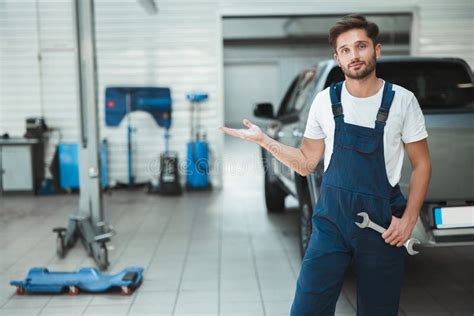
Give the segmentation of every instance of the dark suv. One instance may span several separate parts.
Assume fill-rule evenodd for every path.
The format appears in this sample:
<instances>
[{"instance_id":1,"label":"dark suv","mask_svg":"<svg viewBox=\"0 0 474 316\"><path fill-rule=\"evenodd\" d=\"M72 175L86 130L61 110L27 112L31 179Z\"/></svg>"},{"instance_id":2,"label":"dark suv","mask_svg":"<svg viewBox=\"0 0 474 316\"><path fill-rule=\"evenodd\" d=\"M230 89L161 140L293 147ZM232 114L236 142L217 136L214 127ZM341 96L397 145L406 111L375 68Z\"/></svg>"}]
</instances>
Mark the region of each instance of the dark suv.
<instances>
[{"instance_id":1,"label":"dark suv","mask_svg":"<svg viewBox=\"0 0 474 316\"><path fill-rule=\"evenodd\" d=\"M433 169L429 190L419 219L412 235L419 239L424 246L450 246L474 244L474 124L473 81L472 70L464 60L456 58L403 57L384 57L377 61L377 76L406 88L415 94L424 114ZM256 104L254 116L273 120L265 133L282 143L294 147L299 147L302 140L310 107L315 95L333 83L344 79L343 73L333 60L328 60L300 72L288 89L275 115L271 103ZM304 254L312 231L311 220L313 208L318 200L324 168L322 160L312 173L306 177L301 176L272 157L269 152L262 150L262 156L265 173L265 199L268 212L281 212L285 210L284 200L289 193L298 199L300 212L299 230L301 253ZM406 197L412 168L406 154L401 179L399 183L403 193Z\"/></svg>"}]
</instances>

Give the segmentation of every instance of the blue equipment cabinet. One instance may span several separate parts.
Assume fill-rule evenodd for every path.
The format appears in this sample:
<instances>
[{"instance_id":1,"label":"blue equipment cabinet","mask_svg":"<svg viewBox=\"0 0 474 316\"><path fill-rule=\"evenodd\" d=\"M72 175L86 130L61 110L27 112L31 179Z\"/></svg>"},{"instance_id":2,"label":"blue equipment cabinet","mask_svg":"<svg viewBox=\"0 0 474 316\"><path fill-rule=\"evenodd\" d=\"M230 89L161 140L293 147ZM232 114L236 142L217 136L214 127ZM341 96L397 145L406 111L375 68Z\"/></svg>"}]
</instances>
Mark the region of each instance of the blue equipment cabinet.
<instances>
[{"instance_id":1,"label":"blue equipment cabinet","mask_svg":"<svg viewBox=\"0 0 474 316\"><path fill-rule=\"evenodd\" d=\"M64 190L79 189L79 168L78 145L74 143L62 143L58 145L59 176L60 188ZM107 188L108 184L107 159L107 140L104 139L101 143L100 150L101 178L101 182L102 188Z\"/></svg>"}]
</instances>

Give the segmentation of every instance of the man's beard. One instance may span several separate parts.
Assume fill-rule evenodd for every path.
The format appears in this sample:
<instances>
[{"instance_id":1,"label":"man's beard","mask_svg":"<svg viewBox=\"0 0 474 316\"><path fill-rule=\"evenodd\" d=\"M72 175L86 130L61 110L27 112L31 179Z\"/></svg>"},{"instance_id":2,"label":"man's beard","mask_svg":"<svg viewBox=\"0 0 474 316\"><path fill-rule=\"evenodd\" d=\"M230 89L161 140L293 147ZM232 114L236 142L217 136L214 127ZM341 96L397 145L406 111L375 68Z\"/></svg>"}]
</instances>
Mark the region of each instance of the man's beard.
<instances>
[{"instance_id":1,"label":"man's beard","mask_svg":"<svg viewBox=\"0 0 474 316\"><path fill-rule=\"evenodd\" d=\"M365 62L363 63L367 65L362 70L354 71L349 68L349 65L346 69L346 67L341 67L341 68L343 72L347 77L351 79L360 80L365 78L371 74L375 69L376 64L376 60L375 55L366 63Z\"/></svg>"}]
</instances>

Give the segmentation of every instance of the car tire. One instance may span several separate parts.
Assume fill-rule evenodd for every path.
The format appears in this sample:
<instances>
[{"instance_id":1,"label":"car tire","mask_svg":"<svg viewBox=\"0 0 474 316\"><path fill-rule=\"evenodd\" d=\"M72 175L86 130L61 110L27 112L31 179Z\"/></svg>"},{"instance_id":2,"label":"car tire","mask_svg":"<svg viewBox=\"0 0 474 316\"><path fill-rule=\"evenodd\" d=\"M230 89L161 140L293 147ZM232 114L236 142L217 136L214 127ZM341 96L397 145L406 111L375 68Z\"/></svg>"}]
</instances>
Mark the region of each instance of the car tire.
<instances>
[{"instance_id":1,"label":"car tire","mask_svg":"<svg viewBox=\"0 0 474 316\"><path fill-rule=\"evenodd\" d=\"M268 213L281 213L285 211L285 198L287 194L285 190L281 187L275 175L273 175L272 166L271 161L273 158L266 150L262 148L262 159L264 171L264 188L265 200Z\"/></svg>"},{"instance_id":2,"label":"car tire","mask_svg":"<svg viewBox=\"0 0 474 316\"><path fill-rule=\"evenodd\" d=\"M298 197L300 214L299 223L299 240L301 257L304 257L307 248L311 237L313 227L312 226L312 220L314 207L310 193L310 187L308 183L308 179L305 177L301 177L295 174ZM316 167L313 175L315 180L314 187L314 194L315 204L318 200L321 192L322 177L324 172L324 166L322 161Z\"/></svg>"},{"instance_id":3,"label":"car tire","mask_svg":"<svg viewBox=\"0 0 474 316\"><path fill-rule=\"evenodd\" d=\"M299 241L301 257L304 257L307 248L311 237L312 231L312 219L313 209L310 196L307 188L304 188L299 196L299 208L300 212L299 221Z\"/></svg>"},{"instance_id":4,"label":"car tire","mask_svg":"<svg viewBox=\"0 0 474 316\"><path fill-rule=\"evenodd\" d=\"M265 191L265 200L268 213L281 213L285 211L285 201L286 193L280 186L277 182L270 181L269 177L266 173L265 178L265 183L264 187Z\"/></svg>"}]
</instances>

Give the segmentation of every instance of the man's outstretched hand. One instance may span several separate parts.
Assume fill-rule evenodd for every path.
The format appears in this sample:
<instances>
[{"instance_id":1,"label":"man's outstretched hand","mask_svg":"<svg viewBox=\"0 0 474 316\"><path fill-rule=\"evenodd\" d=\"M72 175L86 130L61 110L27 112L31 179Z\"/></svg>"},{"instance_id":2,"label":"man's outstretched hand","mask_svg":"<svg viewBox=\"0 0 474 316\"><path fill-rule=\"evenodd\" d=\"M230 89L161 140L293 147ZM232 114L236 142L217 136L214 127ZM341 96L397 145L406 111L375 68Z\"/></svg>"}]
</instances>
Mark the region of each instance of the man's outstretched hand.
<instances>
[{"instance_id":1,"label":"man's outstretched hand","mask_svg":"<svg viewBox=\"0 0 474 316\"><path fill-rule=\"evenodd\" d=\"M236 137L259 144L263 142L264 136L265 135L260 128L256 125L251 123L248 119L244 119L243 124L248 128L246 129L236 129L225 127L221 127L218 129L222 132L232 136Z\"/></svg>"}]
</instances>

